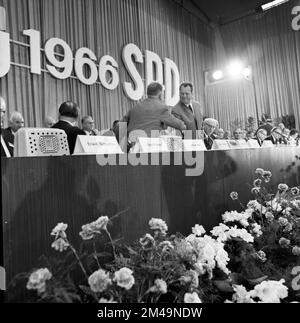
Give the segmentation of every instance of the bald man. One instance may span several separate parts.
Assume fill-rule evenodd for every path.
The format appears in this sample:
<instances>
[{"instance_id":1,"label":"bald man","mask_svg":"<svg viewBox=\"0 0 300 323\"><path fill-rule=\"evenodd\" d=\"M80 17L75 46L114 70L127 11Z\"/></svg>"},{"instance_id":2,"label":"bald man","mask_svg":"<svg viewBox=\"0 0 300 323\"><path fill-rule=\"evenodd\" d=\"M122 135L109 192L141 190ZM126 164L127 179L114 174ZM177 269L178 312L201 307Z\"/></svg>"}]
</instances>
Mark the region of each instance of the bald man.
<instances>
[{"instance_id":1,"label":"bald man","mask_svg":"<svg viewBox=\"0 0 300 323\"><path fill-rule=\"evenodd\" d=\"M9 121L9 127L5 129L2 131L2 135L4 140L7 144L8 149L12 157L13 156L14 140L15 135L20 128L24 127L24 120L22 114L16 111L11 114Z\"/></svg>"}]
</instances>

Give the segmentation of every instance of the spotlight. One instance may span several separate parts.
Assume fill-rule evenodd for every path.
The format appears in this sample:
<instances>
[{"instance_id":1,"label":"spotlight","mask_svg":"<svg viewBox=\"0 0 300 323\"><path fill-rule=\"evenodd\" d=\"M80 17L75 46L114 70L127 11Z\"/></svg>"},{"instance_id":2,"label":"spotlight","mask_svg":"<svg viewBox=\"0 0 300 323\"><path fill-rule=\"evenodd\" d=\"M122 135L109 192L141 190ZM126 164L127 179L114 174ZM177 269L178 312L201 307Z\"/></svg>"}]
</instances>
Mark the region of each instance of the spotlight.
<instances>
[{"instance_id":1,"label":"spotlight","mask_svg":"<svg viewBox=\"0 0 300 323\"><path fill-rule=\"evenodd\" d=\"M233 62L229 65L228 70L229 74L233 77L236 78L241 76L243 69L243 64L239 61L235 61Z\"/></svg>"},{"instance_id":2,"label":"spotlight","mask_svg":"<svg viewBox=\"0 0 300 323\"><path fill-rule=\"evenodd\" d=\"M212 75L212 76L214 80L219 80L223 78L223 72L220 70L215 71Z\"/></svg>"},{"instance_id":3,"label":"spotlight","mask_svg":"<svg viewBox=\"0 0 300 323\"><path fill-rule=\"evenodd\" d=\"M252 71L250 67L245 67L247 68L244 68L243 72L243 76L247 78L248 77L252 74Z\"/></svg>"}]
</instances>

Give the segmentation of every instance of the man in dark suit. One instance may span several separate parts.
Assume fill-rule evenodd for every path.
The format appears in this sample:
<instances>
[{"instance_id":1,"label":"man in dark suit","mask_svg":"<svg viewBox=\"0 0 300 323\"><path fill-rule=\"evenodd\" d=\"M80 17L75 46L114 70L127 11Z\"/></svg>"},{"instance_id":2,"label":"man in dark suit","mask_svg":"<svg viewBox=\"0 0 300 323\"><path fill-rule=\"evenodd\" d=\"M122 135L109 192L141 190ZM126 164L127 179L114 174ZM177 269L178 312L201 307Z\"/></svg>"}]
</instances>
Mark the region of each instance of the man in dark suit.
<instances>
[{"instance_id":1,"label":"man in dark suit","mask_svg":"<svg viewBox=\"0 0 300 323\"><path fill-rule=\"evenodd\" d=\"M51 127L53 128L60 129L65 131L67 135L68 145L69 143L70 154L73 154L77 137L79 135L85 135L85 132L76 126L75 125L78 119L79 113L79 108L77 104L73 102L69 101L67 102L62 103L59 109L59 120L56 124Z\"/></svg>"},{"instance_id":2,"label":"man in dark suit","mask_svg":"<svg viewBox=\"0 0 300 323\"><path fill-rule=\"evenodd\" d=\"M167 126L177 129L181 131L186 129L186 127L182 121L174 117L170 112L167 105L164 104L162 100L163 96L163 87L160 83L154 82L147 87L147 99L144 100L131 109L123 118L120 122L127 122L128 126L129 142L135 143L138 137L159 137L160 131L165 130Z\"/></svg>"},{"instance_id":3,"label":"man in dark suit","mask_svg":"<svg viewBox=\"0 0 300 323\"><path fill-rule=\"evenodd\" d=\"M9 127L0 132L8 149L11 157L12 156L13 156L14 145L14 141L15 135L20 128L24 127L24 121L23 117L20 112L14 111L11 115L9 121Z\"/></svg>"},{"instance_id":4,"label":"man in dark suit","mask_svg":"<svg viewBox=\"0 0 300 323\"><path fill-rule=\"evenodd\" d=\"M90 116L84 116L81 120L82 126L82 130L87 134L85 135L92 136L96 136L100 135L100 132L96 129L95 128L95 124L93 118Z\"/></svg>"},{"instance_id":5,"label":"man in dark suit","mask_svg":"<svg viewBox=\"0 0 300 323\"><path fill-rule=\"evenodd\" d=\"M6 105L5 101L3 97L0 97L0 103L1 121L1 157L11 157L11 155L8 149L8 144L4 139L2 135L2 134L4 131L4 119L6 112Z\"/></svg>"},{"instance_id":6,"label":"man in dark suit","mask_svg":"<svg viewBox=\"0 0 300 323\"><path fill-rule=\"evenodd\" d=\"M282 131L280 127L273 127L270 132L270 136L265 140L269 140L275 145L280 144L282 139Z\"/></svg>"},{"instance_id":7,"label":"man in dark suit","mask_svg":"<svg viewBox=\"0 0 300 323\"><path fill-rule=\"evenodd\" d=\"M199 103L193 100L193 84L188 82L180 84L180 100L177 104L172 110L172 114L177 118L181 120L185 123L187 130L185 134L186 139L197 139L197 131L201 130L202 126L203 118L203 112Z\"/></svg>"}]
</instances>

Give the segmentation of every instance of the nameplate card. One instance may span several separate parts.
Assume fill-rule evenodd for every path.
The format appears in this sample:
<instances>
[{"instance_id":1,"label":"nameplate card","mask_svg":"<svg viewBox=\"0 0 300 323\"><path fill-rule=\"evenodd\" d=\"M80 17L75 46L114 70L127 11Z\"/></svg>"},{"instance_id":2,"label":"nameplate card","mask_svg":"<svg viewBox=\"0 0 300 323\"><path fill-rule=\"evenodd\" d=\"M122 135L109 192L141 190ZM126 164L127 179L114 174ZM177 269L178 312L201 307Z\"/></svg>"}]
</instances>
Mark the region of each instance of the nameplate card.
<instances>
[{"instance_id":1,"label":"nameplate card","mask_svg":"<svg viewBox=\"0 0 300 323\"><path fill-rule=\"evenodd\" d=\"M166 144L167 148L169 152L181 152L183 148L183 142L182 137L178 136L168 135L160 136L160 137Z\"/></svg>"},{"instance_id":2,"label":"nameplate card","mask_svg":"<svg viewBox=\"0 0 300 323\"><path fill-rule=\"evenodd\" d=\"M131 148L131 153L154 153L167 152L169 151L166 143L167 142L159 138L158 138L138 137L135 145L132 150Z\"/></svg>"},{"instance_id":3,"label":"nameplate card","mask_svg":"<svg viewBox=\"0 0 300 323\"><path fill-rule=\"evenodd\" d=\"M212 150L227 150L231 148L229 146L227 140L223 140L217 139L213 142Z\"/></svg>"},{"instance_id":4,"label":"nameplate card","mask_svg":"<svg viewBox=\"0 0 300 323\"><path fill-rule=\"evenodd\" d=\"M230 150L231 149L240 149L242 148L241 145L240 141L238 140L227 140L227 142Z\"/></svg>"},{"instance_id":5,"label":"nameplate card","mask_svg":"<svg viewBox=\"0 0 300 323\"><path fill-rule=\"evenodd\" d=\"M74 151L74 155L89 154L95 155L98 154L122 154L123 152L120 147L115 137L113 136L80 136L82 135L78 136L77 137L76 143Z\"/></svg>"},{"instance_id":6,"label":"nameplate card","mask_svg":"<svg viewBox=\"0 0 300 323\"><path fill-rule=\"evenodd\" d=\"M260 148L260 146L257 140L251 139L250 140L249 139L247 143L248 147L249 148Z\"/></svg>"},{"instance_id":7,"label":"nameplate card","mask_svg":"<svg viewBox=\"0 0 300 323\"><path fill-rule=\"evenodd\" d=\"M261 147L264 148L270 148L274 147L273 143L269 140L265 140L262 145Z\"/></svg>"},{"instance_id":8,"label":"nameplate card","mask_svg":"<svg viewBox=\"0 0 300 323\"><path fill-rule=\"evenodd\" d=\"M187 140L183 140L183 150L186 151L205 151L207 150L203 140L197 139L198 140L185 139Z\"/></svg>"}]
</instances>

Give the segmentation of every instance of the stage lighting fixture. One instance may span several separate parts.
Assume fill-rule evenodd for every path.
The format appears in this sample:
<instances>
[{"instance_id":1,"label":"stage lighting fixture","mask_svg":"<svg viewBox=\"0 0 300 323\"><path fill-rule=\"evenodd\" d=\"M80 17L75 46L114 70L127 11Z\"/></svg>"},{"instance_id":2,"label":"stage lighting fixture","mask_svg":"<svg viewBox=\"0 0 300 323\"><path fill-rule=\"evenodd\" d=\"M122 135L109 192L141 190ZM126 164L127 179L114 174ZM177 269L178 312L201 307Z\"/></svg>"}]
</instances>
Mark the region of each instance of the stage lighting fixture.
<instances>
[{"instance_id":1,"label":"stage lighting fixture","mask_svg":"<svg viewBox=\"0 0 300 323\"><path fill-rule=\"evenodd\" d=\"M271 2L270 2L261 6L261 9L264 11L268 10L276 6L278 6L284 3L290 1L288 0L276 0Z\"/></svg>"},{"instance_id":2,"label":"stage lighting fixture","mask_svg":"<svg viewBox=\"0 0 300 323\"><path fill-rule=\"evenodd\" d=\"M232 77L236 78L241 76L242 74L243 68L243 64L239 61L235 61L231 63L228 67L228 71L231 77Z\"/></svg>"},{"instance_id":3,"label":"stage lighting fixture","mask_svg":"<svg viewBox=\"0 0 300 323\"><path fill-rule=\"evenodd\" d=\"M244 67L243 74L244 77L249 77L252 73L252 71L250 67L246 67L245 69Z\"/></svg>"},{"instance_id":4,"label":"stage lighting fixture","mask_svg":"<svg viewBox=\"0 0 300 323\"><path fill-rule=\"evenodd\" d=\"M215 71L212 75L212 76L214 80L219 80L223 78L223 72L220 70Z\"/></svg>"}]
</instances>

